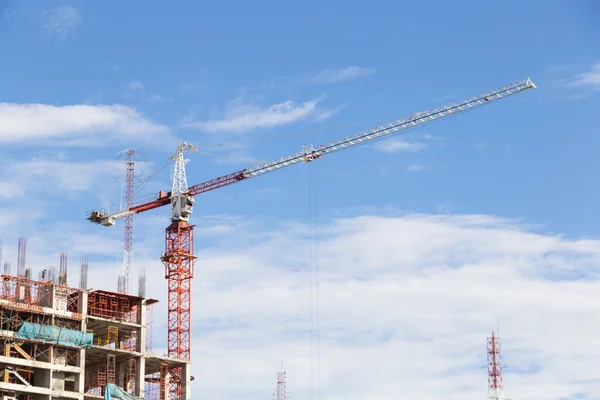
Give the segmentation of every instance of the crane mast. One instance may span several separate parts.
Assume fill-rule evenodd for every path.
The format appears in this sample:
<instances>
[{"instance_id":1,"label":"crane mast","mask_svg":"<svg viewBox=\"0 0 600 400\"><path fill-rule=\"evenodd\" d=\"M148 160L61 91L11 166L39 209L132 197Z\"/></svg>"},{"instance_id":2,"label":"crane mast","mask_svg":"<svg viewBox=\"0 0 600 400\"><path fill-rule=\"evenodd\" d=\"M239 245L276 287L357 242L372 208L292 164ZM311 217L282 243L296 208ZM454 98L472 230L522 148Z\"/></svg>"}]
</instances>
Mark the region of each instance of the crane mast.
<instances>
[{"instance_id":1,"label":"crane mast","mask_svg":"<svg viewBox=\"0 0 600 400\"><path fill-rule=\"evenodd\" d=\"M194 225L189 225L189 217L193 210L194 196L244 180L278 170L302 162L312 162L327 154L384 138L403 131L454 115L460 114L489 103L537 87L529 78L487 92L462 101L451 103L433 110L419 112L386 125L373 128L366 131L315 147L305 147L301 151L195 185L188 187L185 169L186 160L182 154L186 151L197 151L197 147L187 143L179 145L176 151L171 157L174 161L172 180L172 188L170 192L161 191L152 200L112 212L108 210L95 210L88 213L87 220L105 226L112 226L119 219L160 207L172 203L171 224L166 228L165 243L165 251L160 258L165 266L165 277L168 281L168 357L190 360L190 322L191 300L190 282L194 274L194 265L197 258L194 254ZM181 369L175 369L171 371L170 391L173 399L181 399Z\"/></svg>"},{"instance_id":2,"label":"crane mast","mask_svg":"<svg viewBox=\"0 0 600 400\"><path fill-rule=\"evenodd\" d=\"M171 221L189 221L189 216L193 210L193 205L195 201L193 197L187 194L188 189L186 176L185 165L189 160L185 159L183 155L184 151L198 151L198 147L184 142L178 146L176 152L170 157L174 161L172 179L172 189L170 197L171 198L172 210Z\"/></svg>"}]
</instances>

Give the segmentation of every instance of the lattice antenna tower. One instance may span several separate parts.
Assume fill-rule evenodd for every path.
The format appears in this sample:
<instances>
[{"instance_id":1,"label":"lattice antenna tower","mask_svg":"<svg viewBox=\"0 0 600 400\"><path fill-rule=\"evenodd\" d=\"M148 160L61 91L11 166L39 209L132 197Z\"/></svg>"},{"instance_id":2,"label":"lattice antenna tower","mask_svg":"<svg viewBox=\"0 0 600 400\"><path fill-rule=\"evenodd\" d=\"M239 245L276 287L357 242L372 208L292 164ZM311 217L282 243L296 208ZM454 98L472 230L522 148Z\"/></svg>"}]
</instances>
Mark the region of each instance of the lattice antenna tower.
<instances>
[{"instance_id":1,"label":"lattice antenna tower","mask_svg":"<svg viewBox=\"0 0 600 400\"><path fill-rule=\"evenodd\" d=\"M278 371L277 378L277 384L275 393L273 395L273 400L286 400L291 397L290 393L287 390L286 376L286 372L283 368L283 364L281 361L281 369L279 373Z\"/></svg>"},{"instance_id":2,"label":"lattice antenna tower","mask_svg":"<svg viewBox=\"0 0 600 400\"><path fill-rule=\"evenodd\" d=\"M2 265L3 253L3 242L1 238L0 240L0 266Z\"/></svg>"},{"instance_id":3,"label":"lattice antenna tower","mask_svg":"<svg viewBox=\"0 0 600 400\"><path fill-rule=\"evenodd\" d=\"M118 291L122 293L130 293L132 289L131 273L133 265L133 238L134 216L129 215L125 217L124 230L124 252L122 276L118 283ZM131 149L127 149L118 154L116 158L125 160L125 199L127 208L133 207L134 203L135 175L135 164L141 157L145 162L145 156L139 151Z\"/></svg>"},{"instance_id":4,"label":"lattice antenna tower","mask_svg":"<svg viewBox=\"0 0 600 400\"><path fill-rule=\"evenodd\" d=\"M487 359L488 381L488 394L490 400L510 400L504 397L503 374L503 370L506 366L502 364L501 347L500 339L498 335L499 328L497 328L496 332L492 331L492 336L487 338Z\"/></svg>"}]
</instances>

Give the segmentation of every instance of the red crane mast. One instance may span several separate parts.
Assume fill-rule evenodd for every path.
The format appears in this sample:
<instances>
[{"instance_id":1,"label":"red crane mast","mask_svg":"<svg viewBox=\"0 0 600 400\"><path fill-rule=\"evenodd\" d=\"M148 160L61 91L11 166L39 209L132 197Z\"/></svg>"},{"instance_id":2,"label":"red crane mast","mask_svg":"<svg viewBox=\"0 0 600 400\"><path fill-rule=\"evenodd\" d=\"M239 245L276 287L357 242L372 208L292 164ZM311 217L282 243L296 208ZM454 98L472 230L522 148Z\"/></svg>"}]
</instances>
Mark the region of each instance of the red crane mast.
<instances>
[{"instance_id":1,"label":"red crane mast","mask_svg":"<svg viewBox=\"0 0 600 400\"><path fill-rule=\"evenodd\" d=\"M196 258L194 254L194 225L189 225L189 217L193 210L194 196L273 171L302 162L312 162L326 154L387 137L397 133L476 108L489 103L537 87L529 78L523 80L491 90L466 100L456 102L431 110L416 113L383 126L376 127L355 135L345 137L339 140L315 147L305 147L299 152L292 154L195 185L187 187L185 168L187 161L183 156L184 151L197 152L197 147L186 143L180 144L172 157L174 164L172 179L174 183L170 192L161 191L150 201L112 212L105 210L95 210L88 213L87 220L104 226L113 226L118 219L171 204L171 224L166 228L165 249L161 259L165 266L165 276L168 281L168 357L190 360L190 322L191 294L190 283L194 273L194 265ZM172 388L178 400L181 393L180 371L172 371L176 387Z\"/></svg>"}]
</instances>

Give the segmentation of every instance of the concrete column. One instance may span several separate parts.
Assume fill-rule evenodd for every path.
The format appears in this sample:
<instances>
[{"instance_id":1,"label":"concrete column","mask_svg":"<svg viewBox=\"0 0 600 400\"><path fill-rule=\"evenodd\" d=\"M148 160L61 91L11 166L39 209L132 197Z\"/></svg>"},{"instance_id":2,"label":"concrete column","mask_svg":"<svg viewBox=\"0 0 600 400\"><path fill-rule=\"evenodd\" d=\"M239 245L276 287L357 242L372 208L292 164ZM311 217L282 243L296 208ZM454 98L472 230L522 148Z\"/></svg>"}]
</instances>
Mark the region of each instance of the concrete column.
<instances>
[{"instance_id":1,"label":"concrete column","mask_svg":"<svg viewBox=\"0 0 600 400\"><path fill-rule=\"evenodd\" d=\"M51 376L52 371L49 369L35 369L34 372L35 386L40 387L51 389L52 378L52 374Z\"/></svg>"},{"instance_id":2,"label":"concrete column","mask_svg":"<svg viewBox=\"0 0 600 400\"><path fill-rule=\"evenodd\" d=\"M182 365L181 371L182 377L181 375L182 383L182 400L191 400L191 374L190 376L191 370L189 362Z\"/></svg>"},{"instance_id":3,"label":"concrete column","mask_svg":"<svg viewBox=\"0 0 600 400\"><path fill-rule=\"evenodd\" d=\"M127 361L123 361L121 362L117 362L116 365L115 371L116 375L115 384L124 390L127 390L126 385L126 376L128 372L128 368Z\"/></svg>"},{"instance_id":4,"label":"concrete column","mask_svg":"<svg viewBox=\"0 0 600 400\"><path fill-rule=\"evenodd\" d=\"M75 380L75 390L80 393L84 393L85 383L85 367L86 351L83 347L79 352L79 367L81 367L81 373L77 374ZM87 328L87 308L88 296L87 292L82 292L80 298L79 311L82 315L81 328L82 332L86 332Z\"/></svg>"},{"instance_id":5,"label":"concrete column","mask_svg":"<svg viewBox=\"0 0 600 400\"><path fill-rule=\"evenodd\" d=\"M146 311L147 309L146 300L143 300L140 305L140 323L141 327L138 331L137 340L137 351L143 355L138 359L138 363L136 375L136 384L137 396L144 398L145 388L145 364L146 342L146 327L147 315Z\"/></svg>"},{"instance_id":6,"label":"concrete column","mask_svg":"<svg viewBox=\"0 0 600 400\"><path fill-rule=\"evenodd\" d=\"M50 303L49 308L50 306L53 310L54 308L56 303L55 298L55 292L56 288L54 284L53 286L52 284L51 289Z\"/></svg>"},{"instance_id":7,"label":"concrete column","mask_svg":"<svg viewBox=\"0 0 600 400\"><path fill-rule=\"evenodd\" d=\"M136 395L141 398L145 398L145 356L141 356L138 360L136 375Z\"/></svg>"},{"instance_id":8,"label":"concrete column","mask_svg":"<svg viewBox=\"0 0 600 400\"><path fill-rule=\"evenodd\" d=\"M140 310L140 323L141 327L138 332L137 341L137 351L143 354L147 353L146 352L146 330L147 312L146 314L147 309L146 300L141 303Z\"/></svg>"},{"instance_id":9,"label":"concrete column","mask_svg":"<svg viewBox=\"0 0 600 400\"><path fill-rule=\"evenodd\" d=\"M79 352L79 365L81 368L81 372L75 376L75 390L80 393L84 393L85 383L85 362L86 350L82 348Z\"/></svg>"},{"instance_id":10,"label":"concrete column","mask_svg":"<svg viewBox=\"0 0 600 400\"><path fill-rule=\"evenodd\" d=\"M81 293L80 299L79 312L84 316L84 320L87 315L88 309L87 311L88 301L88 293L84 291L84 292Z\"/></svg>"}]
</instances>

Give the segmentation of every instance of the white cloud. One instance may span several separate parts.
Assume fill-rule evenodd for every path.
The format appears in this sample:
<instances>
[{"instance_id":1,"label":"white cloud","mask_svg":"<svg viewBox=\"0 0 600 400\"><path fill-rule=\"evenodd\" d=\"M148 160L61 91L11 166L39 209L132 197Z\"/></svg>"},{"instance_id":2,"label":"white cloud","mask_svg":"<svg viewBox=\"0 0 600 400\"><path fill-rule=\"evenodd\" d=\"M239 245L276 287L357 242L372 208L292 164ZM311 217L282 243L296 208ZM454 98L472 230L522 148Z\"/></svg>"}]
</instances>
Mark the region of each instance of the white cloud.
<instances>
[{"instance_id":1,"label":"white cloud","mask_svg":"<svg viewBox=\"0 0 600 400\"><path fill-rule=\"evenodd\" d=\"M337 69L328 69L312 75L306 79L308 82L313 83L327 84L343 82L369 76L376 72L374 69L355 66Z\"/></svg>"},{"instance_id":2,"label":"white cloud","mask_svg":"<svg viewBox=\"0 0 600 400\"><path fill-rule=\"evenodd\" d=\"M570 83L571 86L587 87L595 89L600 89L600 63L597 63L591 67L589 71L579 74L574 77Z\"/></svg>"},{"instance_id":3,"label":"white cloud","mask_svg":"<svg viewBox=\"0 0 600 400\"><path fill-rule=\"evenodd\" d=\"M22 196L24 192L23 189L22 184L17 183L19 182L0 181L0 199L9 199L18 197Z\"/></svg>"},{"instance_id":4,"label":"white cloud","mask_svg":"<svg viewBox=\"0 0 600 400\"><path fill-rule=\"evenodd\" d=\"M9 166L7 170L9 176L13 176L20 182L27 181L28 185L35 187L39 184L48 184L62 192L66 191L73 192L90 190L95 187L98 178L102 176L109 175L117 176L117 171L121 165L116 160L112 161L108 160L98 160L90 162L71 162L62 160L32 159L27 161L15 163Z\"/></svg>"},{"instance_id":5,"label":"white cloud","mask_svg":"<svg viewBox=\"0 0 600 400\"><path fill-rule=\"evenodd\" d=\"M50 36L54 37L60 41L64 40L69 34L73 33L76 28L81 24L82 20L81 14L75 7L68 5L63 5L58 7L42 12L40 18L42 22L42 26Z\"/></svg>"},{"instance_id":6,"label":"white cloud","mask_svg":"<svg viewBox=\"0 0 600 400\"><path fill-rule=\"evenodd\" d=\"M109 141L119 143L134 139L138 141L150 142L168 138L169 129L165 126L155 123L134 109L123 105L78 105L58 106L43 104L34 104L0 103L0 143L26 143L30 145L52 144L61 145L83 145L87 146L104 144Z\"/></svg>"},{"instance_id":7,"label":"white cloud","mask_svg":"<svg viewBox=\"0 0 600 400\"><path fill-rule=\"evenodd\" d=\"M408 172L416 172L423 171L426 167L422 164L414 163L416 164L411 164L407 169Z\"/></svg>"},{"instance_id":8,"label":"white cloud","mask_svg":"<svg viewBox=\"0 0 600 400\"><path fill-rule=\"evenodd\" d=\"M399 393L413 400L433 399L443 393L447 399L485 398L487 375L480 367L486 358L485 340L499 321L504 352L506 393L512 398L573 398L578 392L592 396L600 391L595 365L600 352L594 344L600 325L598 291L600 287L600 242L596 240L573 240L532 232L512 221L485 215L401 215L386 217L371 215L324 222L319 225L320 366L321 400L396 399ZM281 359L288 373L288 389L298 398L309 398L309 295L307 226L294 222L220 216L211 218L193 218L202 237L193 285L193 354L192 359L193 397L255 399L258 393L270 394ZM99 235L93 239L118 255L121 246L106 239L122 236L122 228L87 227L59 225L31 233L28 243L29 259L36 272L43 266L57 264L59 250L70 251L70 260L78 260L77 248L90 252L89 240L75 242L64 239L85 237L84 232ZM152 254L154 258L136 256L133 262L147 266L147 293L161 301L155 310L154 348L164 348L166 286L164 282L164 268L157 259L156 243L162 243L168 215L147 225L145 217L138 218L135 252ZM116 261L90 259L90 280L94 287L115 288ZM73 266L70 284L76 284L78 270ZM39 253L40 248L55 252L48 258ZM12 247L4 259L16 261Z\"/></svg>"},{"instance_id":9,"label":"white cloud","mask_svg":"<svg viewBox=\"0 0 600 400\"><path fill-rule=\"evenodd\" d=\"M144 85L138 80L134 80L136 81L132 81L128 86L130 90L137 92L143 92L145 89Z\"/></svg>"},{"instance_id":10,"label":"white cloud","mask_svg":"<svg viewBox=\"0 0 600 400\"><path fill-rule=\"evenodd\" d=\"M167 100L162 95L154 93L148 93L143 83L139 80L134 80L128 84L129 96L133 95L137 96L142 99L151 103L155 103L165 101Z\"/></svg>"},{"instance_id":11,"label":"white cloud","mask_svg":"<svg viewBox=\"0 0 600 400\"><path fill-rule=\"evenodd\" d=\"M541 371L525 377L506 371L506 389L513 398L569 397L579 391L596 392L597 383L582 384L574 368L589 372L599 354L589 354L600 320L594 313L600 302L589 299L600 284L582 281L547 281L544 276L599 272L600 242L572 241L531 233L500 219L484 216L420 216L389 218L371 216L341 220L321 228L320 252L321 282L321 383L324 399L391 399L404 392L412 399L433 399L442 389L448 399L485 397L486 374L479 367L485 360L485 338L500 320L506 361L513 371L541 362ZM235 231L236 250L213 248L202 251L202 270L195 283L198 304L211 304L197 311L196 358L206 361L193 365L194 374L211 378L194 390L220 394L227 377L236 376L236 385L229 387L228 397L243 396L242 388L259 390L272 380L280 358L287 364L289 388L300 398L308 390L307 285L306 267L308 247L302 230L282 225L267 233L253 225L254 234L267 234L255 240ZM225 367L229 374L217 373ZM585 361L574 361L585 354Z\"/></svg>"},{"instance_id":12,"label":"white cloud","mask_svg":"<svg viewBox=\"0 0 600 400\"><path fill-rule=\"evenodd\" d=\"M388 138L384 141L380 140L375 142L373 147L377 150L392 154L400 152L417 152L422 150L427 147L424 143L416 142L409 142L401 139L395 138Z\"/></svg>"},{"instance_id":13,"label":"white cloud","mask_svg":"<svg viewBox=\"0 0 600 400\"><path fill-rule=\"evenodd\" d=\"M28 196L28 198L41 196L46 200L51 201L58 200L62 202L70 200L81 199L84 195L89 208L95 206L100 207L119 206L115 204L124 193L124 189L120 188L124 180L124 163L122 159L89 161L91 162L69 160L65 156L59 155L58 157L48 158L33 158L22 161L5 160L5 164L0 176L0 199L12 200L11 206L15 205L14 200ZM154 163L137 162L135 168L136 176L147 176L154 167ZM98 190L98 182L103 182L102 190ZM111 180L113 185L107 185ZM88 209L82 209L82 213Z\"/></svg>"},{"instance_id":14,"label":"white cloud","mask_svg":"<svg viewBox=\"0 0 600 400\"><path fill-rule=\"evenodd\" d=\"M318 112L317 105L322 98L318 98L298 104L290 100L264 108L251 104L243 104L238 99L228 105L223 118L206 121L193 121L183 123L184 127L213 133L226 132L245 132L256 129L262 129L275 127L290 124L315 115L321 118L328 116Z\"/></svg>"}]
</instances>

